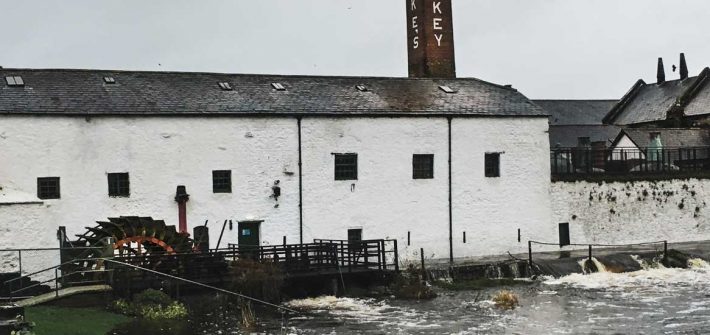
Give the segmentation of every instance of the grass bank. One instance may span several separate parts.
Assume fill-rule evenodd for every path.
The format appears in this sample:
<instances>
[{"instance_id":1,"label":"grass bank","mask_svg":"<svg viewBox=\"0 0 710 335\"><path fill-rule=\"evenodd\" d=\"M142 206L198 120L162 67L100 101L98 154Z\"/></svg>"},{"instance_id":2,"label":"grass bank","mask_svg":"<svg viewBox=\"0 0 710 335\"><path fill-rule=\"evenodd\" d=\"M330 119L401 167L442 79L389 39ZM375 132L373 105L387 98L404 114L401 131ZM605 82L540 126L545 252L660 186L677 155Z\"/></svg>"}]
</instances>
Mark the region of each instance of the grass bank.
<instances>
[{"instance_id":1,"label":"grass bank","mask_svg":"<svg viewBox=\"0 0 710 335\"><path fill-rule=\"evenodd\" d=\"M104 335L118 325L132 320L131 318L123 315L112 313L100 308L77 308L46 306L35 306L26 308L26 320L35 324L33 331L36 335Z\"/></svg>"}]
</instances>

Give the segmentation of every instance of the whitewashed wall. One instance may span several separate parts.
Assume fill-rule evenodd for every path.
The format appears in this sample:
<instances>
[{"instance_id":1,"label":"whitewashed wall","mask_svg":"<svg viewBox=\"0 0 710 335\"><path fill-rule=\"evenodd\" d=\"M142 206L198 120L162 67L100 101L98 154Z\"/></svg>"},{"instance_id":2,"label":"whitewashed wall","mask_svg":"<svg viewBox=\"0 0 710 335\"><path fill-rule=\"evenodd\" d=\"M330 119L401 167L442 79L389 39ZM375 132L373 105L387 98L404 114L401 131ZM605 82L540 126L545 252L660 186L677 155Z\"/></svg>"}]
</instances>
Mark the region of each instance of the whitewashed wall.
<instances>
[{"instance_id":1,"label":"whitewashed wall","mask_svg":"<svg viewBox=\"0 0 710 335\"><path fill-rule=\"evenodd\" d=\"M150 216L177 225L177 206L174 199L176 185L185 185L190 196L188 204L188 224L190 229L209 220L211 240L214 248L224 219L233 219L235 230L226 232L221 245L237 240L236 221L251 219L265 220L261 230L262 244L280 244L284 235L291 244L298 241L298 131L295 118L59 117L4 117L0 126L0 186L16 195L0 195L0 203L12 203L21 193L23 201L36 201L36 177L61 176L61 199L44 201L39 205L0 205L0 243L0 247L56 247L56 228L63 224L71 235L81 233L95 221L118 215ZM423 247L428 258L448 258L448 229L447 120L443 118L311 118L302 121L304 204L304 241L320 238L346 239L348 228L364 228L364 238L397 238L402 258L418 258L418 249ZM454 208L453 217L455 257L523 252L526 239L556 233L556 224L550 220L547 120L543 118L454 118L452 123ZM359 176L357 181L334 181L333 153L358 152ZM108 197L106 173L130 172L131 198ZM435 154L435 179L413 180L412 175L412 154ZM233 194L216 194L212 192L211 170L232 170ZM484 178L484 152L501 150L501 178ZM270 195L274 180L281 180L281 196L277 202ZM522 229L522 243L517 242L517 228ZM411 232L411 247L406 244L407 231ZM467 231L467 244L462 243L462 231Z\"/></svg>"},{"instance_id":2,"label":"whitewashed wall","mask_svg":"<svg viewBox=\"0 0 710 335\"><path fill-rule=\"evenodd\" d=\"M306 149L303 156L304 184L304 237L347 239L347 228L362 228L364 239L383 238L398 239L401 257L415 258L420 247L424 247L427 257L448 257L447 128L446 118L422 118L334 119L311 118L303 120L303 145ZM334 158L332 153L358 153L358 180L348 181L334 181ZM434 154L434 179L412 179L412 156L414 154ZM407 246L407 231L411 232L411 246Z\"/></svg>"},{"instance_id":3,"label":"whitewashed wall","mask_svg":"<svg viewBox=\"0 0 710 335\"><path fill-rule=\"evenodd\" d=\"M543 240L552 234L556 235L556 226L550 223L551 214L549 196L550 179L548 126L546 118L494 118L483 121L475 119L454 119L452 124L454 224L454 257L468 255L489 255L522 252L527 252L527 240ZM488 152L500 152L500 178L486 178L484 172L484 155ZM463 243L463 231L467 232L467 243ZM517 238L517 229L521 229L521 242Z\"/></svg>"},{"instance_id":4,"label":"whitewashed wall","mask_svg":"<svg viewBox=\"0 0 710 335\"><path fill-rule=\"evenodd\" d=\"M174 200L176 185L185 185L190 196L187 207L189 229L208 220L213 247L217 240L224 219L234 219L234 231L226 231L222 246L237 240L236 220L265 219L262 238L266 243L280 243L283 235L298 236L297 128L295 120L256 118L149 118L4 117L0 127L0 186L22 191L29 194L36 194L36 177L59 176L61 180L61 199L44 200L43 211L34 221L16 213L18 205L0 206L0 230L15 231L13 246L40 247L56 247L56 227L65 225L69 235L81 233L95 222L111 216L128 215L151 216L177 226L177 206ZM113 198L108 196L107 176L108 172L130 172L130 198ZM232 170L233 193L215 195L212 191L212 170ZM277 203L270 196L274 180L281 180L282 196ZM10 245L4 238L0 245ZM35 233L27 235L25 227Z\"/></svg>"},{"instance_id":5,"label":"whitewashed wall","mask_svg":"<svg viewBox=\"0 0 710 335\"><path fill-rule=\"evenodd\" d=\"M571 243L624 244L663 240L673 242L710 240L710 209L706 207L710 194L710 180L688 179L690 180L648 181L599 183L583 182L556 182L552 184L551 195L553 210L553 220L558 223L569 222ZM552 241L558 241L554 235Z\"/></svg>"}]
</instances>

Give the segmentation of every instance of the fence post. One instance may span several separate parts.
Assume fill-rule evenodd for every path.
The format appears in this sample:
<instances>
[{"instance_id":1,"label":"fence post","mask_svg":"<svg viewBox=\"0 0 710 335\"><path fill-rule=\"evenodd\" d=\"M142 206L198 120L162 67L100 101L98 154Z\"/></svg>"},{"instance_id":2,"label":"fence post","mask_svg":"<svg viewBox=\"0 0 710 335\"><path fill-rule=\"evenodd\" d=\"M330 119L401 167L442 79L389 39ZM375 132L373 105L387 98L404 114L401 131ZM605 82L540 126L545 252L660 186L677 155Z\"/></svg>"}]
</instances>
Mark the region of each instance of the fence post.
<instances>
[{"instance_id":1,"label":"fence post","mask_svg":"<svg viewBox=\"0 0 710 335\"><path fill-rule=\"evenodd\" d=\"M398 243L397 239L394 239L394 260L395 270L398 274L399 271L398 256Z\"/></svg>"},{"instance_id":2,"label":"fence post","mask_svg":"<svg viewBox=\"0 0 710 335\"><path fill-rule=\"evenodd\" d=\"M664 240L664 245L663 262L665 263L667 261L668 247L667 240Z\"/></svg>"},{"instance_id":3,"label":"fence post","mask_svg":"<svg viewBox=\"0 0 710 335\"><path fill-rule=\"evenodd\" d=\"M427 277L426 274L424 258L424 252L423 248L420 248L421 267L422 275L422 281L425 282Z\"/></svg>"},{"instance_id":4,"label":"fence post","mask_svg":"<svg viewBox=\"0 0 710 335\"><path fill-rule=\"evenodd\" d=\"M22 250L18 250L18 254L19 270L20 276L22 276Z\"/></svg>"},{"instance_id":5,"label":"fence post","mask_svg":"<svg viewBox=\"0 0 710 335\"><path fill-rule=\"evenodd\" d=\"M59 298L58 297L58 268L55 268L55 297Z\"/></svg>"},{"instance_id":6,"label":"fence post","mask_svg":"<svg viewBox=\"0 0 710 335\"><path fill-rule=\"evenodd\" d=\"M588 247L588 257L591 262L592 259L592 247L591 243Z\"/></svg>"},{"instance_id":7,"label":"fence post","mask_svg":"<svg viewBox=\"0 0 710 335\"><path fill-rule=\"evenodd\" d=\"M532 241L529 240L528 243L528 259L529 265L532 269L533 264L532 247Z\"/></svg>"}]
</instances>

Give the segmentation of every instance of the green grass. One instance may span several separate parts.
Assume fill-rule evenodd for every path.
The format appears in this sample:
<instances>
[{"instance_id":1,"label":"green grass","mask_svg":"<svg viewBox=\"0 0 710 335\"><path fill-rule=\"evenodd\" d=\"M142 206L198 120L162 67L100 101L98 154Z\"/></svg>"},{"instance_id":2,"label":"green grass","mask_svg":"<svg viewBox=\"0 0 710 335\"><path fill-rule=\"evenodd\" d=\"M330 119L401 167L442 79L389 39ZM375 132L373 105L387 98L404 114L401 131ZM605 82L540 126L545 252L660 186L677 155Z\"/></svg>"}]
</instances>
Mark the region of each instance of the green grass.
<instances>
[{"instance_id":1,"label":"green grass","mask_svg":"<svg viewBox=\"0 0 710 335\"><path fill-rule=\"evenodd\" d=\"M128 322L131 318L121 315L112 313L99 308L75 308L44 306L36 306L26 308L26 320L35 324L33 331L36 335L103 335L120 324Z\"/></svg>"}]
</instances>

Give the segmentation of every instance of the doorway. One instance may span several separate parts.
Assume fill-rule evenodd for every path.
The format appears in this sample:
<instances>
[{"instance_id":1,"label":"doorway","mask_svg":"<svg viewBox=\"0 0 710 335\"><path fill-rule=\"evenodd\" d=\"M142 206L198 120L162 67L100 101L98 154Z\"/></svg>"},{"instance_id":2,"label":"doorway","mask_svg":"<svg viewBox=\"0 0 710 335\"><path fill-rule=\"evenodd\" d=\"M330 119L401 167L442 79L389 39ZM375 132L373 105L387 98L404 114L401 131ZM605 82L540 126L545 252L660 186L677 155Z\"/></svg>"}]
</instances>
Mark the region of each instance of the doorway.
<instances>
[{"instance_id":1,"label":"doorway","mask_svg":"<svg viewBox=\"0 0 710 335\"><path fill-rule=\"evenodd\" d=\"M570 240L569 223L559 223L559 241L560 247L570 245Z\"/></svg>"},{"instance_id":2,"label":"doorway","mask_svg":"<svg viewBox=\"0 0 710 335\"><path fill-rule=\"evenodd\" d=\"M245 247L256 247L260 246L260 226L263 221L238 221L238 244L240 248Z\"/></svg>"}]
</instances>

